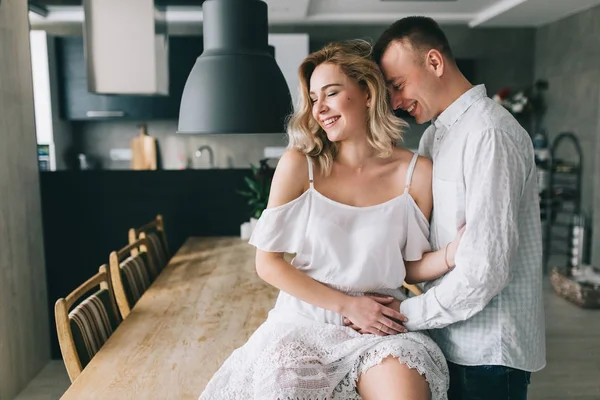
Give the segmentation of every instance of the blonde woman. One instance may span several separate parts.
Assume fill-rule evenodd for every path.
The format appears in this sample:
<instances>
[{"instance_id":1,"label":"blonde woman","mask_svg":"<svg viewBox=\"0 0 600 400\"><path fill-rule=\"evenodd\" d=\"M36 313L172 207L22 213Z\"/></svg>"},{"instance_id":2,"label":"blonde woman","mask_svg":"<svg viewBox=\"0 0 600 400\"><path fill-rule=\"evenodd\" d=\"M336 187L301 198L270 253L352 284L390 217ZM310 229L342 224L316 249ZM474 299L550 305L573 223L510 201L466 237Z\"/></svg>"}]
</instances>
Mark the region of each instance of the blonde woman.
<instances>
[{"instance_id":1,"label":"blonde woman","mask_svg":"<svg viewBox=\"0 0 600 400\"><path fill-rule=\"evenodd\" d=\"M299 69L301 85L301 107L288 123L289 148L279 162L273 180L268 206L261 217L249 242L257 247L256 266L259 277L281 290L276 304L265 321L242 348L235 350L208 384L200 399L367 399L446 399L448 376L446 361L436 344L424 333L407 331L402 324L404 317L397 311L403 295L399 289L403 281L418 282L437 278L452 268L459 238L439 252L430 252L428 220L432 205L431 162L395 145L407 124L394 116L389 105L385 83L377 66L370 58L371 46L362 40L331 44L307 57ZM295 258L288 264L283 253L295 253ZM347 317L357 330L343 324Z\"/></svg>"}]
</instances>

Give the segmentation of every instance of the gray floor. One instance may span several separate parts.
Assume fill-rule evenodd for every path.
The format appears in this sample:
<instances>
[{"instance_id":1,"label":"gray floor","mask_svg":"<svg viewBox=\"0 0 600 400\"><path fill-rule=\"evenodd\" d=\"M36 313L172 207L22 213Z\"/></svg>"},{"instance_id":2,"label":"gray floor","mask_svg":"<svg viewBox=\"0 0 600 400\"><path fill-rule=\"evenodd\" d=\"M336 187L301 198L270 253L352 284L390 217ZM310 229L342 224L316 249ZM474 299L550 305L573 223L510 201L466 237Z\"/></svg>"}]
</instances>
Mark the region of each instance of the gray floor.
<instances>
[{"instance_id":1,"label":"gray floor","mask_svg":"<svg viewBox=\"0 0 600 400\"><path fill-rule=\"evenodd\" d=\"M533 375L528 400L600 400L600 310L583 310L554 295L548 283L545 290L547 337L547 365L545 369ZM68 377L61 361L51 361L15 400L57 400L69 385Z\"/></svg>"},{"instance_id":2,"label":"gray floor","mask_svg":"<svg viewBox=\"0 0 600 400\"><path fill-rule=\"evenodd\" d=\"M45 367L30 383L19 395L15 400L58 400L68 387L71 384L62 360L51 360Z\"/></svg>"},{"instance_id":3,"label":"gray floor","mask_svg":"<svg viewBox=\"0 0 600 400\"><path fill-rule=\"evenodd\" d=\"M546 330L547 352L547 366L541 371L533 375L528 400L600 400L600 310L584 310L567 302L553 293L549 283L545 287Z\"/></svg>"}]
</instances>

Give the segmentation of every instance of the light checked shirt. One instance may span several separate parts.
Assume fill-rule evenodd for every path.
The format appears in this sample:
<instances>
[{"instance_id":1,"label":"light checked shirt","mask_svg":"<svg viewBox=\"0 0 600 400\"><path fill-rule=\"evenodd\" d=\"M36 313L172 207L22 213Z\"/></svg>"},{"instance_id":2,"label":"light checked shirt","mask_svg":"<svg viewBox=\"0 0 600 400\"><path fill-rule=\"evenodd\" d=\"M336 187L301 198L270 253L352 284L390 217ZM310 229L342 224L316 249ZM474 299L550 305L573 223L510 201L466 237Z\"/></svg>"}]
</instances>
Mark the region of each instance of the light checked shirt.
<instances>
[{"instance_id":1,"label":"light checked shirt","mask_svg":"<svg viewBox=\"0 0 600 400\"><path fill-rule=\"evenodd\" d=\"M433 160L433 208L430 235L433 250L440 249L453 240L462 226L467 227L456 255L456 267L444 276L427 284L425 294L402 301L400 311L409 319L405 326L410 330L429 330L449 361L462 365L501 365L528 371L536 371L545 367L545 328L542 289L542 247L539 199L536 180L536 169L531 139L509 112L488 97L484 85L478 85L466 92L435 119L421 138L419 153Z\"/></svg>"}]
</instances>

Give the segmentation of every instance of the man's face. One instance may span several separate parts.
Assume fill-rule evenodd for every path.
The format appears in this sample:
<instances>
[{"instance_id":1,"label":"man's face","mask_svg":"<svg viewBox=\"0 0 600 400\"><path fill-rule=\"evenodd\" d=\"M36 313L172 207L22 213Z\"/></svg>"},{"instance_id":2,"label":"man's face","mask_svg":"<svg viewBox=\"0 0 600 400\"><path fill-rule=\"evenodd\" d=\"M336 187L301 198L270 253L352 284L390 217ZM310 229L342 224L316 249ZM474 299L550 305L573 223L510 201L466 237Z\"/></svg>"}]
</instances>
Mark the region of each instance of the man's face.
<instances>
[{"instance_id":1,"label":"man's face","mask_svg":"<svg viewBox=\"0 0 600 400\"><path fill-rule=\"evenodd\" d=\"M393 110L403 109L415 118L417 123L421 124L429 121L440 114L442 110L436 105L436 91L439 84L438 75L427 66L427 53L414 50L410 44L396 41L387 48L382 57L380 65L389 89Z\"/></svg>"}]
</instances>

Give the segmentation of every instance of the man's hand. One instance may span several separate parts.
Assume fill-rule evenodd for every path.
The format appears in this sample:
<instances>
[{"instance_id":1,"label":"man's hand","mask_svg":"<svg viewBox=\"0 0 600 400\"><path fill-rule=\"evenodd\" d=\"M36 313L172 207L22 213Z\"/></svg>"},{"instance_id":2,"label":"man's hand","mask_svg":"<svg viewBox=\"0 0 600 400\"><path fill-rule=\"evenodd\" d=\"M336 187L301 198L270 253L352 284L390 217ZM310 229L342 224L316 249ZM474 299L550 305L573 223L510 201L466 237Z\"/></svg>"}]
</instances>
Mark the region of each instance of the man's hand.
<instances>
[{"instance_id":1,"label":"man's hand","mask_svg":"<svg viewBox=\"0 0 600 400\"><path fill-rule=\"evenodd\" d=\"M397 299L377 294L366 294L365 297L368 297L385 306L399 313L401 301ZM344 319L344 323L351 328L362 334L367 334L372 332L361 329L358 325L356 325L349 319L345 317ZM403 315L401 319L396 319L391 317L387 317L400 325L408 320ZM408 332L404 326L403 326L401 326L400 333Z\"/></svg>"}]
</instances>

